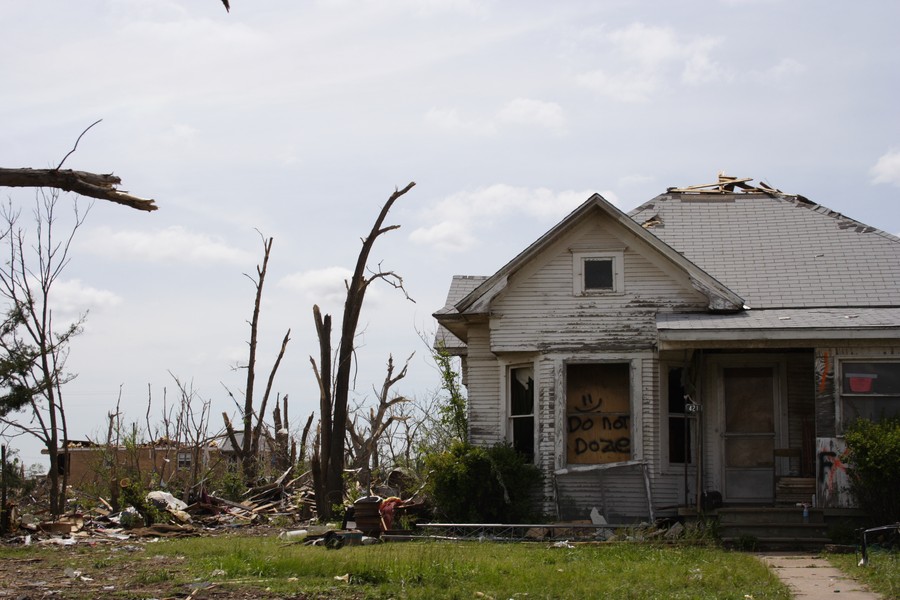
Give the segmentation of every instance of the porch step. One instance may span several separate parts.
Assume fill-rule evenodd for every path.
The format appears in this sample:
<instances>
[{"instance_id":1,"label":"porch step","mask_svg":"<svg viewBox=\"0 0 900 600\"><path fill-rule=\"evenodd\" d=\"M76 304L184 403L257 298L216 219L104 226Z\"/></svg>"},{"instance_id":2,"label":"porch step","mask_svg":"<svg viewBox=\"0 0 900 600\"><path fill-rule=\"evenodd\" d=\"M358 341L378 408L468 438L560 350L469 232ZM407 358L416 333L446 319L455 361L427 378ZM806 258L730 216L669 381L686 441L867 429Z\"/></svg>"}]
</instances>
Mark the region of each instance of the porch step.
<instances>
[{"instance_id":1,"label":"porch step","mask_svg":"<svg viewBox=\"0 0 900 600\"><path fill-rule=\"evenodd\" d=\"M750 537L760 540L789 539L806 540L820 540L828 543L828 527L823 523L802 523L798 524L764 523L733 525L724 525L720 524L719 534L722 539L738 539L742 537Z\"/></svg>"},{"instance_id":2,"label":"porch step","mask_svg":"<svg viewBox=\"0 0 900 600\"><path fill-rule=\"evenodd\" d=\"M743 545L750 543L759 548L803 548L820 547L830 542L827 525L824 516L824 510L810 508L804 521L802 507L738 507L720 508L717 512L719 520L719 536L724 543Z\"/></svg>"},{"instance_id":3,"label":"porch step","mask_svg":"<svg viewBox=\"0 0 900 600\"><path fill-rule=\"evenodd\" d=\"M717 510L717 515L721 526L730 525L783 524L824 524L824 509L809 508L807 520L804 522L802 506L792 506L790 507L725 507Z\"/></svg>"},{"instance_id":4,"label":"porch step","mask_svg":"<svg viewBox=\"0 0 900 600\"><path fill-rule=\"evenodd\" d=\"M802 477L785 476L776 478L775 495L775 500L777 505L793 505L797 503L809 503L816 492L816 482L815 478L809 477Z\"/></svg>"}]
</instances>

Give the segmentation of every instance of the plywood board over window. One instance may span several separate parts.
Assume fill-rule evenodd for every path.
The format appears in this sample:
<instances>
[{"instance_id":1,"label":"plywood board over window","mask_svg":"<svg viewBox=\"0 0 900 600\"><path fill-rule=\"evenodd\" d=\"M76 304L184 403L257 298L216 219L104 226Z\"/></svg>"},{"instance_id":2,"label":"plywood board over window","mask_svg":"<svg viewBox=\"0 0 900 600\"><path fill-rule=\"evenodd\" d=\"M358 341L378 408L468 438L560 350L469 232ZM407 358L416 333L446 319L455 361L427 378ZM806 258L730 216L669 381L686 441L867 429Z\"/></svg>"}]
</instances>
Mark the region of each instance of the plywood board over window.
<instances>
[{"instance_id":1,"label":"plywood board over window","mask_svg":"<svg viewBox=\"0 0 900 600\"><path fill-rule=\"evenodd\" d=\"M571 464L603 464L631 460L630 367L629 363L591 363L587 364L568 364L566 371L566 398L567 462Z\"/></svg>"}]
</instances>

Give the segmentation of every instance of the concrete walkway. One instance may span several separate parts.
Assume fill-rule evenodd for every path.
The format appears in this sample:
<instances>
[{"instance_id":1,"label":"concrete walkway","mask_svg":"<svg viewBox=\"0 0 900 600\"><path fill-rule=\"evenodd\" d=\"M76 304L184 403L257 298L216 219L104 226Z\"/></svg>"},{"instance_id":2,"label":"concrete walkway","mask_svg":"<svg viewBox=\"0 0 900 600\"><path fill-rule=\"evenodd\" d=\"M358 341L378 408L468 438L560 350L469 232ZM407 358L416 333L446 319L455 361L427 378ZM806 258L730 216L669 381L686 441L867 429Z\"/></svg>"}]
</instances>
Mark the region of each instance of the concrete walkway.
<instances>
[{"instance_id":1,"label":"concrete walkway","mask_svg":"<svg viewBox=\"0 0 900 600\"><path fill-rule=\"evenodd\" d=\"M868 590L864 585L854 580L832 565L825 559L811 554L787 552L780 553L764 553L757 555L791 590L794 598L820 600L826 598L832 598L836 600L881 600L881 596Z\"/></svg>"}]
</instances>

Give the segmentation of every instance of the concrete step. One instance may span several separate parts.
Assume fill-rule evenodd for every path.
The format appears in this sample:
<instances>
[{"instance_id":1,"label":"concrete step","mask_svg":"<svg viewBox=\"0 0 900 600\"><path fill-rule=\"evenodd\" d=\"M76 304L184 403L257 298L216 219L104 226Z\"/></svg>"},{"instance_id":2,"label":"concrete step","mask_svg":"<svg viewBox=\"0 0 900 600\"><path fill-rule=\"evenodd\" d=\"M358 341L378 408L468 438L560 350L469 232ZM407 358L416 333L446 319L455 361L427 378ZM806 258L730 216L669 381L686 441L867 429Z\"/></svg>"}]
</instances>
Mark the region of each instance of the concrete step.
<instances>
[{"instance_id":1,"label":"concrete step","mask_svg":"<svg viewBox=\"0 0 900 600\"><path fill-rule=\"evenodd\" d=\"M823 523L794 524L772 523L761 523L734 525L724 525L720 523L719 534L722 539L738 539L744 537L749 537L761 540L792 539L801 540L818 540L824 542L829 542L827 526Z\"/></svg>"},{"instance_id":2,"label":"concrete step","mask_svg":"<svg viewBox=\"0 0 900 600\"><path fill-rule=\"evenodd\" d=\"M730 507L718 509L717 514L721 525L732 524L778 523L789 524L804 524L804 522L820 524L824 523L824 509L809 508L806 521L804 521L802 508L798 506L793 507Z\"/></svg>"}]
</instances>

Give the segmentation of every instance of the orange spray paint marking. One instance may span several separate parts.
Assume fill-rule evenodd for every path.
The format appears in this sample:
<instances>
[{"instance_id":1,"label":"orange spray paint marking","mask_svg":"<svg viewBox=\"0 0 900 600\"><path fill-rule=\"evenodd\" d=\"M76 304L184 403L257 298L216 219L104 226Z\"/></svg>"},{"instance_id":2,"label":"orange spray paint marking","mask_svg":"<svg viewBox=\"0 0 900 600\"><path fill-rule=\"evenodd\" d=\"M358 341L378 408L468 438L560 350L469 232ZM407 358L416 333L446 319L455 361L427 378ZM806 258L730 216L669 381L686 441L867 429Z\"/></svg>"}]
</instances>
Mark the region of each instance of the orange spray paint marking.
<instances>
[{"instance_id":1,"label":"orange spray paint marking","mask_svg":"<svg viewBox=\"0 0 900 600\"><path fill-rule=\"evenodd\" d=\"M824 366L819 386L819 392L824 393L826 389L826 383L829 370L829 356L827 351L825 350L823 360L824 358Z\"/></svg>"}]
</instances>

